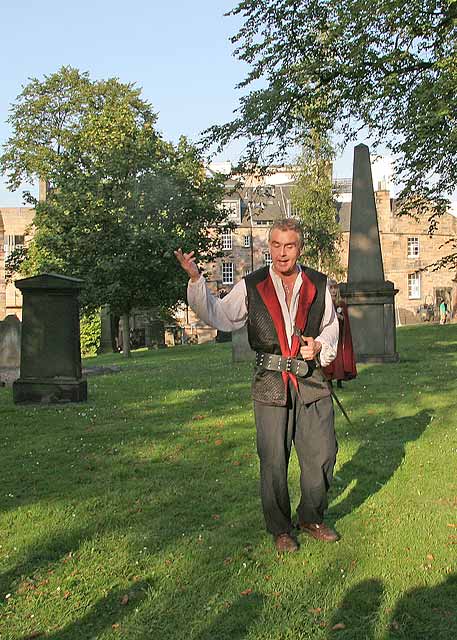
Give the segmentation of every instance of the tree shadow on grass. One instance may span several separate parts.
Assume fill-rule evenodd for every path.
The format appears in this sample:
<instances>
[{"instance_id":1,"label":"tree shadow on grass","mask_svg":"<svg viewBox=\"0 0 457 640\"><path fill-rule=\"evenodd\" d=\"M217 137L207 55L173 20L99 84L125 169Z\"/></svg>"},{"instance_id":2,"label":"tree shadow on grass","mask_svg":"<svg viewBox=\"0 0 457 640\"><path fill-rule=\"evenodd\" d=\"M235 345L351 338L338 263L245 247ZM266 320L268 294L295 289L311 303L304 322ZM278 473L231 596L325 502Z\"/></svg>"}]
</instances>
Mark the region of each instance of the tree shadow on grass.
<instances>
[{"instance_id":1,"label":"tree shadow on grass","mask_svg":"<svg viewBox=\"0 0 457 640\"><path fill-rule=\"evenodd\" d=\"M194 640L243 640L246 636L253 622L259 617L264 605L264 597L259 594L251 594L247 596L241 596L222 613L217 616L216 620L196 636Z\"/></svg>"},{"instance_id":2,"label":"tree shadow on grass","mask_svg":"<svg viewBox=\"0 0 457 640\"><path fill-rule=\"evenodd\" d=\"M451 574L446 581L434 587L423 587L410 590L399 600L392 616L390 626L384 640L404 639L413 640L450 640L457 637L457 612L456 608L457 596L457 574Z\"/></svg>"},{"instance_id":3,"label":"tree shadow on grass","mask_svg":"<svg viewBox=\"0 0 457 640\"><path fill-rule=\"evenodd\" d=\"M348 638L360 640L373 640L375 637L375 630L382 601L384 591L382 582L377 579L369 579L358 584L345 595L342 603L332 619L328 636L328 640L344 640Z\"/></svg>"},{"instance_id":4,"label":"tree shadow on grass","mask_svg":"<svg viewBox=\"0 0 457 640\"><path fill-rule=\"evenodd\" d=\"M383 635L383 640L450 640L457 637L457 612L455 606L457 594L457 574L452 574L442 583L433 587L422 587L410 590L401 597L391 615ZM384 589L382 582L377 579L369 579L358 584L346 594L339 608L334 615L330 624L330 630L327 636L328 640L373 640L381 637L378 628Z\"/></svg>"},{"instance_id":5,"label":"tree shadow on grass","mask_svg":"<svg viewBox=\"0 0 457 640\"><path fill-rule=\"evenodd\" d=\"M114 590L105 597L98 600L81 618L49 633L42 632L38 629L32 630L19 640L31 640L31 638L40 638L44 640L73 640L77 638L97 638L100 634L109 629L118 630L122 633L122 621L131 615L133 609L138 609L146 598L150 585L146 580L134 584L127 594L125 590Z\"/></svg>"},{"instance_id":6,"label":"tree shadow on grass","mask_svg":"<svg viewBox=\"0 0 457 640\"><path fill-rule=\"evenodd\" d=\"M408 443L417 440L423 433L432 420L432 413L426 409L415 415L396 419L371 428L367 432L363 443L352 457L336 472L335 480L330 493L330 500L335 501L351 483L355 482L355 486L350 490L348 495L329 508L329 519L334 520L342 518L358 508L371 496L380 490L392 477L402 462L405 456L405 448Z\"/></svg>"}]
</instances>

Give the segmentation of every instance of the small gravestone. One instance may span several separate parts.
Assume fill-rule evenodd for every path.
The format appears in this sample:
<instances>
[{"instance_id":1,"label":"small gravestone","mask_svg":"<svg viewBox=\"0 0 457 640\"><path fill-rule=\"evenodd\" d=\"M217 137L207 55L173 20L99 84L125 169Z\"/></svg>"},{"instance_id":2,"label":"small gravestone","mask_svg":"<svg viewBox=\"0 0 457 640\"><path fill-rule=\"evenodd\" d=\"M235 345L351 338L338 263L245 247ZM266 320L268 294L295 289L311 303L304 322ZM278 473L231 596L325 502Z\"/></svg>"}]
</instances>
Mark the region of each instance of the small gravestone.
<instances>
[{"instance_id":1,"label":"small gravestone","mask_svg":"<svg viewBox=\"0 0 457 640\"><path fill-rule=\"evenodd\" d=\"M165 339L165 323L161 320L153 320L147 322L145 326L145 343L148 349L163 348L167 346Z\"/></svg>"},{"instance_id":2,"label":"small gravestone","mask_svg":"<svg viewBox=\"0 0 457 640\"><path fill-rule=\"evenodd\" d=\"M80 346L79 317L79 304L78 295L82 285L82 280L53 274L44 274L14 282L16 286L23 294L23 313L21 347L20 378L13 383L13 398L15 403L26 403L30 402L47 403L78 402L87 400L87 381L82 378Z\"/></svg>"},{"instance_id":3,"label":"small gravestone","mask_svg":"<svg viewBox=\"0 0 457 640\"><path fill-rule=\"evenodd\" d=\"M21 335L21 321L14 315L9 315L2 321L0 321L0 384L5 383L9 385L18 377L19 373L20 357Z\"/></svg>"},{"instance_id":4,"label":"small gravestone","mask_svg":"<svg viewBox=\"0 0 457 640\"><path fill-rule=\"evenodd\" d=\"M111 314L109 305L102 305L100 312L100 321L101 325L100 344L99 353L111 353L116 351L115 344L115 331L112 314Z\"/></svg>"},{"instance_id":5,"label":"small gravestone","mask_svg":"<svg viewBox=\"0 0 457 640\"><path fill-rule=\"evenodd\" d=\"M248 336L247 325L238 330L232 332L232 362L254 361L255 353L251 348L248 340Z\"/></svg>"}]
</instances>

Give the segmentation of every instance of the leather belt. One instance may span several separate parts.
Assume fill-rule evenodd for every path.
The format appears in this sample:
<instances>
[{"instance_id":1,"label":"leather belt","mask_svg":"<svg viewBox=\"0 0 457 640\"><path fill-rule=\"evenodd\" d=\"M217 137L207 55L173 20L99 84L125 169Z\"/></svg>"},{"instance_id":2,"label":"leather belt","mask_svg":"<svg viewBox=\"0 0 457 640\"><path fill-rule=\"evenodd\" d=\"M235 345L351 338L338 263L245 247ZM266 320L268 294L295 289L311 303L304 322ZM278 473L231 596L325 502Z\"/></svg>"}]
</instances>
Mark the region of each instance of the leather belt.
<instances>
[{"instance_id":1,"label":"leather belt","mask_svg":"<svg viewBox=\"0 0 457 640\"><path fill-rule=\"evenodd\" d=\"M309 366L307 361L300 359L278 355L260 352L256 352L256 366L269 370L280 372L285 372L290 373L299 377L307 377L310 373Z\"/></svg>"}]
</instances>

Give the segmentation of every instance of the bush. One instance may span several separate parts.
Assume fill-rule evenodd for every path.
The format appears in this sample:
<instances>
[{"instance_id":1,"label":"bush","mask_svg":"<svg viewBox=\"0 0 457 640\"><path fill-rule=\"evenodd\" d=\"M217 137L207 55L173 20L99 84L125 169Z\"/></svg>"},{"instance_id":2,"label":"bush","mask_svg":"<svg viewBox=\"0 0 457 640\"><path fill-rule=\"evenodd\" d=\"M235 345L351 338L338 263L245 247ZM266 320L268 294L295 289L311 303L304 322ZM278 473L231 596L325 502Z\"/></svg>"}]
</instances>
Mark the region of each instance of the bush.
<instances>
[{"instance_id":1,"label":"bush","mask_svg":"<svg viewBox=\"0 0 457 640\"><path fill-rule=\"evenodd\" d=\"M80 320L80 335L81 351L82 355L96 355L100 348L101 332L101 321L100 308L92 312L87 312L82 314Z\"/></svg>"}]
</instances>

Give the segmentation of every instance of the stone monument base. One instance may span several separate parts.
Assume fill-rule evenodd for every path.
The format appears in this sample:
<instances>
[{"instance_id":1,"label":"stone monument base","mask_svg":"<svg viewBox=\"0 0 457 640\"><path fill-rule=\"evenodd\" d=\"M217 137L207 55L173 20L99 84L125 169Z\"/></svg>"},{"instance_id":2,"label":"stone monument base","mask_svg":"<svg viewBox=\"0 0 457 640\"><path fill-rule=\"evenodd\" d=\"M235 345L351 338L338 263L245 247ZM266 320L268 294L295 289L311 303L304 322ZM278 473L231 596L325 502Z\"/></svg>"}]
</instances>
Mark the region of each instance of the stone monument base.
<instances>
[{"instance_id":1,"label":"stone monument base","mask_svg":"<svg viewBox=\"0 0 457 640\"><path fill-rule=\"evenodd\" d=\"M15 404L36 403L44 403L42 404L55 403L80 402L87 401L87 380L83 379L77 380L70 380L62 378L56 378L51 382L47 379L23 379L19 378L13 384L13 399Z\"/></svg>"}]
</instances>

